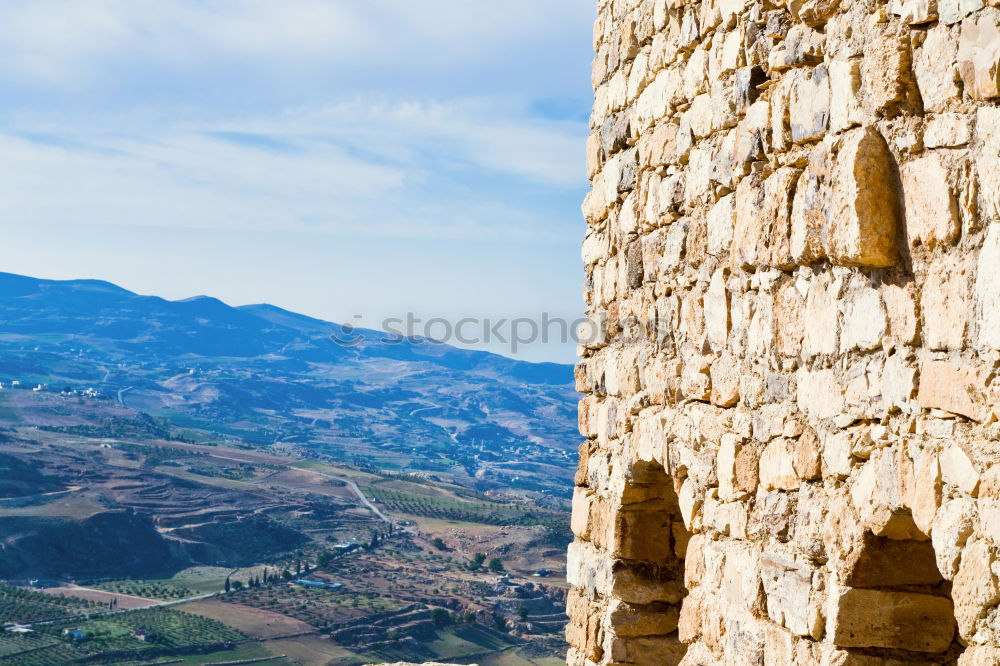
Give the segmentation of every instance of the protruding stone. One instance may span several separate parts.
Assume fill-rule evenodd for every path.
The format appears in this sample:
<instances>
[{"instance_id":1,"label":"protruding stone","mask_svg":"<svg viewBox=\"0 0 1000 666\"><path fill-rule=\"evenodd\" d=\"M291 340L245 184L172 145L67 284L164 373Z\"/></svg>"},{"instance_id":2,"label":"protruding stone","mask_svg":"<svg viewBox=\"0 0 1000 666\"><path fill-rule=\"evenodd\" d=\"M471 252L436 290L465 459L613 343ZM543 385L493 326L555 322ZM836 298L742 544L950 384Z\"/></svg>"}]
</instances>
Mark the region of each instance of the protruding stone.
<instances>
[{"instance_id":1,"label":"protruding stone","mask_svg":"<svg viewBox=\"0 0 1000 666\"><path fill-rule=\"evenodd\" d=\"M846 136L837 156L833 177L833 190L831 204L831 230L827 245L828 253L836 263L853 266L887 267L894 265L897 259L896 236L898 214L893 176L892 157L882 136L871 126L850 131Z\"/></svg>"}]
</instances>

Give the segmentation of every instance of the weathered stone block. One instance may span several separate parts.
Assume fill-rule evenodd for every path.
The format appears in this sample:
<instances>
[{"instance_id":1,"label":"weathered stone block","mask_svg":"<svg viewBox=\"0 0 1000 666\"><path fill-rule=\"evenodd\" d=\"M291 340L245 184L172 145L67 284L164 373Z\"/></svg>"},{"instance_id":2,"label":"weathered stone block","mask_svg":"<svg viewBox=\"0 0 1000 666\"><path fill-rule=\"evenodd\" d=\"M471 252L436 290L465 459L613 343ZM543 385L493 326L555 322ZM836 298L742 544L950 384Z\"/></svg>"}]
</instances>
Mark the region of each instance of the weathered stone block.
<instances>
[{"instance_id":1,"label":"weathered stone block","mask_svg":"<svg viewBox=\"0 0 1000 666\"><path fill-rule=\"evenodd\" d=\"M765 554L761 560L761 576L766 599L767 614L772 620L785 627L798 636L811 636L818 637L820 630L818 614L810 604L812 585L812 569L808 566L788 560L780 556Z\"/></svg>"},{"instance_id":2,"label":"weathered stone block","mask_svg":"<svg viewBox=\"0 0 1000 666\"><path fill-rule=\"evenodd\" d=\"M904 648L911 651L933 653L944 651L950 645L955 633L952 602L944 597L916 593L846 588L834 586L829 592L827 611L826 635L833 644L842 647Z\"/></svg>"},{"instance_id":3,"label":"weathered stone block","mask_svg":"<svg viewBox=\"0 0 1000 666\"><path fill-rule=\"evenodd\" d=\"M982 100L1000 97L1000 9L989 9L963 21L959 40L958 61L958 68L967 92L973 99ZM971 0L980 4L979 0Z\"/></svg>"},{"instance_id":4,"label":"weathered stone block","mask_svg":"<svg viewBox=\"0 0 1000 666\"><path fill-rule=\"evenodd\" d=\"M830 78L828 68L821 64L809 73L798 71L791 92L789 111L790 126L792 139L795 143L818 140L827 130L830 118L831 98Z\"/></svg>"},{"instance_id":5,"label":"weathered stone block","mask_svg":"<svg viewBox=\"0 0 1000 666\"><path fill-rule=\"evenodd\" d=\"M960 230L957 201L951 186L949 174L938 155L933 153L904 164L900 168L904 197L904 204L907 238L912 249L920 244L932 249L940 244L952 244L957 240Z\"/></svg>"},{"instance_id":6,"label":"weathered stone block","mask_svg":"<svg viewBox=\"0 0 1000 666\"><path fill-rule=\"evenodd\" d=\"M982 380L978 371L970 366L953 364L947 361L925 361L921 366L917 400L922 408L938 408L976 420L981 418L983 406L982 399Z\"/></svg>"},{"instance_id":7,"label":"weathered stone block","mask_svg":"<svg viewBox=\"0 0 1000 666\"><path fill-rule=\"evenodd\" d=\"M956 62L958 47L958 38L944 25L939 25L928 30L923 45L916 51L913 66L920 94L926 111L938 112L946 109L949 103L960 96L959 77Z\"/></svg>"},{"instance_id":8,"label":"weathered stone block","mask_svg":"<svg viewBox=\"0 0 1000 666\"><path fill-rule=\"evenodd\" d=\"M967 326L967 295L970 291L969 278L963 258L949 255L945 255L933 262L928 270L921 299L921 309L924 314L924 339L930 350L961 350L965 345Z\"/></svg>"}]
</instances>

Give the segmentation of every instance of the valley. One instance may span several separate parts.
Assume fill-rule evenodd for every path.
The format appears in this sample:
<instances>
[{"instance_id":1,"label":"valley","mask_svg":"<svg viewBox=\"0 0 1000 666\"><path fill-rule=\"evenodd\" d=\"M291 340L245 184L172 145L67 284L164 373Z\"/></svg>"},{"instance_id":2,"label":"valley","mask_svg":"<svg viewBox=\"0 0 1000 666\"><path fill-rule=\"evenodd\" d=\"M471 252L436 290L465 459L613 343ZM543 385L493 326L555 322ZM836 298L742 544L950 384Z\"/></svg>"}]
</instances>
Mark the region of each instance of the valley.
<instances>
[{"instance_id":1,"label":"valley","mask_svg":"<svg viewBox=\"0 0 1000 666\"><path fill-rule=\"evenodd\" d=\"M131 663L221 663L354 664L411 659L510 665L559 663L564 652L565 547L569 540L569 492L573 473L572 386L555 380L563 366L541 367L437 345L351 347L347 357L305 360L329 343L325 331L272 331L299 316L266 310L271 321L255 332L257 343L234 334L232 316L246 331L256 325L224 306L210 318L185 319L161 303L157 314L141 296L142 313L114 304L131 317L131 337L93 333L103 310L71 316L92 289L78 286L60 316L74 320L70 326L48 322L49 333L17 331L29 306L7 286L6 299L0 291L0 418L0 597L0 664ZM223 327L234 349L254 356L202 356L219 348L197 338ZM276 351L264 353L267 336L287 337ZM38 327L48 311L35 303L31 326ZM52 300L43 284L26 298ZM109 288L102 283L90 297L105 299ZM185 332L177 339L164 330L172 327Z\"/></svg>"}]
</instances>

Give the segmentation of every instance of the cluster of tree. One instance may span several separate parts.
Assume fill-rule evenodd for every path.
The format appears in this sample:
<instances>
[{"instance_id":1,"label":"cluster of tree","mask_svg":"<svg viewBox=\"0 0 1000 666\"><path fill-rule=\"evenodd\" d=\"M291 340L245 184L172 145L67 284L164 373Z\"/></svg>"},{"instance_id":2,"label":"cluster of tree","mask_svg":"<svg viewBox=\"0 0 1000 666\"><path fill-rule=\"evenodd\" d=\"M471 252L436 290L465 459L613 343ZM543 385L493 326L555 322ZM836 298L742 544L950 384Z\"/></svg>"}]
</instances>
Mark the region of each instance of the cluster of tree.
<instances>
[{"instance_id":1,"label":"cluster of tree","mask_svg":"<svg viewBox=\"0 0 1000 666\"><path fill-rule=\"evenodd\" d=\"M292 580L294 576L288 569L284 569L280 574L276 571L272 572L269 568L265 568L263 573L259 576L252 576L245 582L238 580L231 580L231 576L227 576L224 585L224 592L237 591L247 588L254 589L280 582L284 582ZM301 562L299 562L298 567L301 573Z\"/></svg>"},{"instance_id":2,"label":"cluster of tree","mask_svg":"<svg viewBox=\"0 0 1000 666\"><path fill-rule=\"evenodd\" d=\"M486 554L477 552L469 562L468 568L473 571L482 569L485 562L485 568L494 573L502 573L506 570L501 559L496 557L492 558L486 563Z\"/></svg>"}]
</instances>

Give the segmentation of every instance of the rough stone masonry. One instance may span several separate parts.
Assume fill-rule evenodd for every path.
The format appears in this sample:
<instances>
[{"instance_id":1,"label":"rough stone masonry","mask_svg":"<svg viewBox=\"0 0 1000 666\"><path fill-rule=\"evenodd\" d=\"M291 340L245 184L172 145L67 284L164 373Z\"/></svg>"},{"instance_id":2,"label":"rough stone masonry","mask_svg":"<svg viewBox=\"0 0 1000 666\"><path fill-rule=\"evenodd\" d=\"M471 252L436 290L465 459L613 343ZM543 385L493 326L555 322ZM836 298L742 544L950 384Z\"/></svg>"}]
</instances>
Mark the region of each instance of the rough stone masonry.
<instances>
[{"instance_id":1,"label":"rough stone masonry","mask_svg":"<svg viewBox=\"0 0 1000 666\"><path fill-rule=\"evenodd\" d=\"M581 445L568 558L569 664L799 665L1000 664L1000 26L1000 0L601 0L594 33L594 102L587 156L592 188L585 200L585 298L592 325L577 368Z\"/></svg>"}]
</instances>

